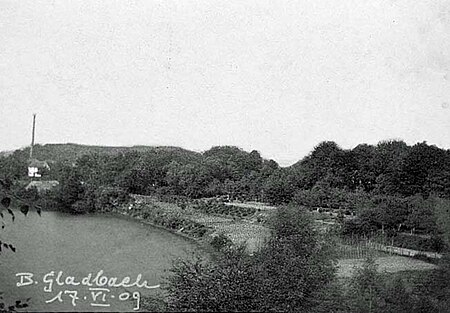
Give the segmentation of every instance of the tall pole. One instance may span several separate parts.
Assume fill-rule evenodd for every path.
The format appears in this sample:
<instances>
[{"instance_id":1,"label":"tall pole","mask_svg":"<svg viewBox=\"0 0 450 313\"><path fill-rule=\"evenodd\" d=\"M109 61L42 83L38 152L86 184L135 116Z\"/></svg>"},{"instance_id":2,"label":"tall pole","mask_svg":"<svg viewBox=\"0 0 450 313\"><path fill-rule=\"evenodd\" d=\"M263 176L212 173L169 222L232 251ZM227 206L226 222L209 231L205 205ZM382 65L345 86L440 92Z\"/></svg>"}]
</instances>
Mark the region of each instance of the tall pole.
<instances>
[{"instance_id":1,"label":"tall pole","mask_svg":"<svg viewBox=\"0 0 450 313\"><path fill-rule=\"evenodd\" d=\"M32 136L32 140L30 150L30 159L32 159L33 155L33 150L35 138L35 124L36 114L33 114L33 119Z\"/></svg>"}]
</instances>

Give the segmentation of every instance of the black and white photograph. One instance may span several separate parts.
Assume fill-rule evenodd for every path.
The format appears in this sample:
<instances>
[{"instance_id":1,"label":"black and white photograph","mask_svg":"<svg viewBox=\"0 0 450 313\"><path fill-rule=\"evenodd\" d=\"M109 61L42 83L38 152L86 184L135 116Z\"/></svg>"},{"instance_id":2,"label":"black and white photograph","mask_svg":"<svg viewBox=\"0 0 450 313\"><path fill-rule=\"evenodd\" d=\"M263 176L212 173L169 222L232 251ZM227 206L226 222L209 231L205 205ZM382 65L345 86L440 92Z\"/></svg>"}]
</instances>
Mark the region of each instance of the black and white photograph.
<instances>
[{"instance_id":1,"label":"black and white photograph","mask_svg":"<svg viewBox=\"0 0 450 313\"><path fill-rule=\"evenodd\" d=\"M316 313L450 313L450 0L10 0L0 0L0 312L281 312Z\"/></svg>"}]
</instances>

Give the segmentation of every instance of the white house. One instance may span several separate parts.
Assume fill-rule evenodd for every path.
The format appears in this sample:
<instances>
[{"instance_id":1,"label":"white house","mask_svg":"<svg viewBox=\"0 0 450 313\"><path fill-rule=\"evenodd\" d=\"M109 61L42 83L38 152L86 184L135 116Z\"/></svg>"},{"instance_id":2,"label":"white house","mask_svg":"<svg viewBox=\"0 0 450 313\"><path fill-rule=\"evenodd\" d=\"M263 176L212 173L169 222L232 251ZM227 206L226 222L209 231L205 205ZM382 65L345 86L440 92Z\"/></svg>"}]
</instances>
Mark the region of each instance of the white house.
<instances>
[{"instance_id":1,"label":"white house","mask_svg":"<svg viewBox=\"0 0 450 313\"><path fill-rule=\"evenodd\" d=\"M50 170L50 168L47 162L43 161L40 161L36 159L31 159L28 164L28 176L31 177L41 177L41 173L43 169L48 170Z\"/></svg>"}]
</instances>

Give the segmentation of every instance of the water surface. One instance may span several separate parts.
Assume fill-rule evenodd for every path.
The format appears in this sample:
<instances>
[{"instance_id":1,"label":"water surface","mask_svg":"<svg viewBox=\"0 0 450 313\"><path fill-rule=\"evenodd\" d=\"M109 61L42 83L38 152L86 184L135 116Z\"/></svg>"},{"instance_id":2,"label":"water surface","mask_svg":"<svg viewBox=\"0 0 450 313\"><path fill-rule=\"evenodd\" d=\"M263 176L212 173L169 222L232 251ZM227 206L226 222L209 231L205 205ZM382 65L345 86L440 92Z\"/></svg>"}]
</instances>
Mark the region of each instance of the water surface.
<instances>
[{"instance_id":1,"label":"water surface","mask_svg":"<svg viewBox=\"0 0 450 313\"><path fill-rule=\"evenodd\" d=\"M125 218L97 215L76 216L55 212L43 212L41 218L34 212L30 212L26 217L17 211L14 224L9 216L5 216L6 228L0 231L0 240L13 244L17 249L15 253L3 250L0 256L0 288L8 302L31 297L29 310L46 311L132 311L138 301L131 298L134 291L143 295L158 292L150 289L133 287L112 287L107 290L93 290L88 288L98 288L92 281L101 270L107 278L117 277L118 284L127 276L131 277L128 285L135 281L138 275L142 275L141 283L146 280L148 286L159 285L166 271L171 265L171 260L177 257L186 257L189 252L197 248L194 243L166 231ZM68 285L60 286L54 281L60 270L64 273L61 277L62 282L69 276L75 277L75 282L79 282L91 273L90 286L83 285L75 286ZM33 284L17 287L19 280L16 273L33 273ZM45 292L43 288L48 287L53 279L52 292ZM130 299L120 301L119 296L125 299L128 292ZM93 294L97 293L97 299L93 301ZM45 274L49 274L46 279L47 283L43 281ZM92 306L94 302L103 306ZM50 275L53 270L54 276Z\"/></svg>"}]
</instances>

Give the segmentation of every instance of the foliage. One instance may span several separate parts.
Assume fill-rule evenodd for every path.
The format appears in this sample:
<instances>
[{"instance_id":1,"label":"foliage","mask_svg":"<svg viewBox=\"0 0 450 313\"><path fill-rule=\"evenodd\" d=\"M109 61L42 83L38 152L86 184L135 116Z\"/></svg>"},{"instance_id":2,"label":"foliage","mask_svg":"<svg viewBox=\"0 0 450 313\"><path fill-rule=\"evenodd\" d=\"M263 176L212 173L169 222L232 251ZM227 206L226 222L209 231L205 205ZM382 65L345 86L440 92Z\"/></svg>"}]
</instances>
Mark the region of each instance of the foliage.
<instances>
[{"instance_id":1,"label":"foliage","mask_svg":"<svg viewBox=\"0 0 450 313\"><path fill-rule=\"evenodd\" d=\"M135 203L131 206L119 206L119 212L132 216L162 227L188 235L194 238L201 238L208 232L209 228L200 223L191 220L183 216L180 212L176 212L169 210L154 203L150 202L151 203Z\"/></svg>"},{"instance_id":2,"label":"foliage","mask_svg":"<svg viewBox=\"0 0 450 313\"><path fill-rule=\"evenodd\" d=\"M72 207L77 201L81 200L84 192L84 189L82 185L80 173L75 168L67 167L64 173L60 179L60 184L57 189L56 198L61 210L72 213L77 213L79 212ZM78 204L77 207L78 210Z\"/></svg>"},{"instance_id":3,"label":"foliage","mask_svg":"<svg viewBox=\"0 0 450 313\"><path fill-rule=\"evenodd\" d=\"M262 191L264 195L264 199L273 204L284 204L289 203L293 196L294 192L294 187L292 183L290 178L289 173L286 169L278 169L273 172L265 181L262 187Z\"/></svg>"},{"instance_id":4,"label":"foliage","mask_svg":"<svg viewBox=\"0 0 450 313\"><path fill-rule=\"evenodd\" d=\"M257 210L253 207L241 207L233 205L227 205L220 201L216 200L198 200L194 202L193 209L209 214L213 214L220 215L230 216L242 218L251 216L255 214Z\"/></svg>"},{"instance_id":5,"label":"foliage","mask_svg":"<svg viewBox=\"0 0 450 313\"><path fill-rule=\"evenodd\" d=\"M274 160L264 160L257 151L247 152L232 146L214 147L202 154L172 147L95 147L76 145L35 145L35 154L39 159L50 161L51 170L47 177L60 181L59 188L39 195L36 190L25 190L20 184L26 177L27 149L18 150L6 157L0 157L1 182L5 189L14 188L17 197L8 194L0 199L4 206L17 205L24 215L34 206L40 213L40 207L62 210L75 214L119 210L123 210L129 193L152 195L173 200L186 208L188 200L212 197L222 197L232 200L254 200L280 204L293 203L310 208L338 212L343 222L343 213L349 213L357 217L344 221L342 231L348 234L367 234L371 232L381 232L393 237L396 244L423 249L446 250L450 244L449 216L450 182L450 152L424 142L409 146L401 140L391 140L372 145L362 144L352 149L343 149L331 141L319 143L307 157L287 168L280 168ZM420 312L419 297L430 307L439 308L428 303L443 302L422 290L423 297L411 293L403 281L386 281L373 271L375 266L368 264L352 283L353 301L344 301L341 306L335 303L342 295L332 280L334 269L332 250L322 236L313 229L305 214L291 208L280 209L273 223L273 235L260 252L250 258L244 251L230 245L220 235L210 243L220 251L215 261L200 260L178 264L168 289L173 296L165 308L209 310L216 305L219 310L240 310L323 311L334 306L335 311L350 310L354 312L402 311L406 308L395 303L395 297L412 306L414 312ZM126 212L155 224L185 232L197 238L204 236L209 229L184 218L167 212L157 206L146 205L136 207ZM209 213L244 217L254 214L254 210L202 200L195 205L196 209ZM440 289L433 289L431 281L427 286L438 294L447 288L443 281ZM13 250L14 246L2 242L3 249ZM14 219L14 212L7 209L2 219L8 214ZM319 305L318 298L327 300Z\"/></svg>"},{"instance_id":6,"label":"foliage","mask_svg":"<svg viewBox=\"0 0 450 313\"><path fill-rule=\"evenodd\" d=\"M391 195L412 196L418 193L426 197L433 193L441 197L450 197L450 152L422 142L410 147L404 141L381 141L377 146L359 145L351 150L343 150L333 142L324 142L320 144L305 158L292 166L290 172L300 189L310 190L317 184L323 182L332 188L338 188L352 190L362 189L367 192L374 192L380 194Z\"/></svg>"},{"instance_id":7,"label":"foliage","mask_svg":"<svg viewBox=\"0 0 450 313\"><path fill-rule=\"evenodd\" d=\"M209 262L203 259L203 257L196 256L191 260L177 260L172 269L172 275L168 277L167 284L163 287L168 294L167 306L170 311L194 311L198 312L211 311L221 312L226 311L255 311L255 305L253 299L255 295L254 277L252 277L252 260L245 252L243 247L227 249L219 260L215 263Z\"/></svg>"},{"instance_id":8,"label":"foliage","mask_svg":"<svg viewBox=\"0 0 450 313\"><path fill-rule=\"evenodd\" d=\"M232 242L227 236L222 233L219 234L215 236L210 240L210 244L215 250L220 251L225 250L223 249L228 249L231 247L232 243Z\"/></svg>"},{"instance_id":9,"label":"foliage","mask_svg":"<svg viewBox=\"0 0 450 313\"><path fill-rule=\"evenodd\" d=\"M447 249L450 249L450 200L438 198L435 201L434 217L436 221L438 231L440 232L438 234L444 243Z\"/></svg>"},{"instance_id":10,"label":"foliage","mask_svg":"<svg viewBox=\"0 0 450 313\"><path fill-rule=\"evenodd\" d=\"M340 190L355 192L360 191L385 195L407 197L419 194L426 198L432 194L445 198L450 198L450 152L423 142L409 147L404 141L393 140L381 142L375 146L362 144L350 150L341 149L335 142L328 141L318 144L309 155L289 168L281 168L272 160L264 160L257 151L246 152L236 147L230 146L214 147L202 154L172 147L100 147L69 144L65 145L36 145L34 151L37 158L48 161L52 166L48 177L59 180L64 174L64 167L75 165L83 182L97 186L114 186L121 187L132 193L145 194L161 193L183 195L192 198L210 197L228 194L233 199L261 200L273 203L288 203L297 193L297 200L308 196L304 191L311 193L312 199L304 199L327 206L338 206L341 202L328 203L330 198L327 189L331 190L331 200L340 194ZM22 149L0 159L0 173L12 180L22 179L26 177L26 165L29 149Z\"/></svg>"},{"instance_id":11,"label":"foliage","mask_svg":"<svg viewBox=\"0 0 450 313\"><path fill-rule=\"evenodd\" d=\"M16 312L18 308L19 309L27 308L29 306L28 303L28 302L31 298L26 299L25 301L19 300L17 300L14 304L10 305L8 305L4 303L3 294L4 293L0 292L0 313L5 313Z\"/></svg>"},{"instance_id":12,"label":"foliage","mask_svg":"<svg viewBox=\"0 0 450 313\"><path fill-rule=\"evenodd\" d=\"M314 229L311 222L305 215L300 213L294 207L282 208L272 222L274 230L273 236L261 250L252 256L248 255L244 246L233 246L226 244L221 247L220 253L210 260L197 256L189 260L178 260L174 265L164 287L168 295L167 302L167 310L181 311L288 311L307 312L318 306L321 290L329 285L334 277L335 267L331 247Z\"/></svg>"},{"instance_id":13,"label":"foliage","mask_svg":"<svg viewBox=\"0 0 450 313\"><path fill-rule=\"evenodd\" d=\"M344 233L366 234L379 230L392 234L404 232L409 232L414 235L427 235L433 238L436 242L441 241L444 233L441 229L445 227L448 214L447 210L449 205L447 200L431 196L426 199L420 195L405 197L398 197L382 195L367 196L361 201L355 202L355 212L358 214L356 219L346 221L343 229Z\"/></svg>"},{"instance_id":14,"label":"foliage","mask_svg":"<svg viewBox=\"0 0 450 313\"><path fill-rule=\"evenodd\" d=\"M11 217L13 222L15 219L15 213L11 208L15 206L19 208L19 210L22 214L26 216L29 212L31 208L35 209L38 214L41 215L41 208L28 200L29 199L24 199L19 196L11 191L11 185L0 178L0 216L2 220L2 229L4 229L5 225L3 221L5 219L5 215L3 212L4 208ZM24 301L20 300L15 301L15 304L7 305L4 301L2 292L0 292L0 312L14 312L18 309L20 309L28 307L29 298ZM13 244L5 242L0 238L0 254L7 250L12 252L16 252L16 248Z\"/></svg>"},{"instance_id":15,"label":"foliage","mask_svg":"<svg viewBox=\"0 0 450 313\"><path fill-rule=\"evenodd\" d=\"M368 258L360 269L358 269L356 275L352 279L350 283L350 288L348 294L350 301L350 312L364 312L371 313L380 311L383 305L383 300L381 295L382 289L381 285L382 281L380 276L377 271L377 267L373 259Z\"/></svg>"},{"instance_id":16,"label":"foliage","mask_svg":"<svg viewBox=\"0 0 450 313\"><path fill-rule=\"evenodd\" d=\"M315 229L308 215L294 207L290 206L280 208L272 222L273 228L273 234L264 247L256 254L258 279L258 294L263 296L258 299L258 308L269 311L297 311L306 312L314 307L318 300L317 296L324 287L331 283L335 273L334 253L330 241Z\"/></svg>"},{"instance_id":17,"label":"foliage","mask_svg":"<svg viewBox=\"0 0 450 313\"><path fill-rule=\"evenodd\" d=\"M350 279L349 287L341 301L345 303L346 312L353 313L365 312L370 313L423 313L427 312L443 313L448 311L450 289L448 272L443 265L439 270L430 273L403 273L392 275L386 275L377 271L377 267L373 259L368 258L365 262L362 267L358 269L356 275Z\"/></svg>"},{"instance_id":18,"label":"foliage","mask_svg":"<svg viewBox=\"0 0 450 313\"><path fill-rule=\"evenodd\" d=\"M341 209L349 213L358 211L360 207L367 207L367 202L370 196L366 193L359 190L353 192L337 188L331 188L322 184L317 184L310 190L299 189L293 196L292 202L298 205L301 205L312 208Z\"/></svg>"}]
</instances>

